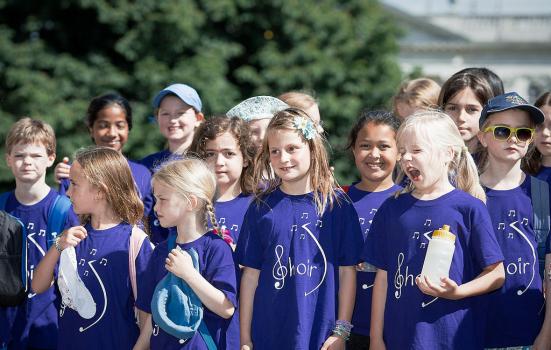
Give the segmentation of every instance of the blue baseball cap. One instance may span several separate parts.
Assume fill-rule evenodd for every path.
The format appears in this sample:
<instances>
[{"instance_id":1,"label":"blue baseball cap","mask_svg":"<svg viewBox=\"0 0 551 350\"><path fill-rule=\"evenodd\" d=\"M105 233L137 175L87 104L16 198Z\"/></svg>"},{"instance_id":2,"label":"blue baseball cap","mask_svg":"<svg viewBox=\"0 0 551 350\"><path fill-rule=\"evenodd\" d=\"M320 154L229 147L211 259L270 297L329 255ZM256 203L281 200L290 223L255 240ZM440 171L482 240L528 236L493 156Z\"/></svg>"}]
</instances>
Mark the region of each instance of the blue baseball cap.
<instances>
[{"instance_id":1,"label":"blue baseball cap","mask_svg":"<svg viewBox=\"0 0 551 350\"><path fill-rule=\"evenodd\" d=\"M197 112L201 112L202 107L202 103L197 91L193 88L185 84L173 84L165 88L158 93L153 100L152 104L154 109L159 108L160 104L164 97L168 95L174 95L181 99L184 102L195 109Z\"/></svg>"},{"instance_id":2,"label":"blue baseball cap","mask_svg":"<svg viewBox=\"0 0 551 350\"><path fill-rule=\"evenodd\" d=\"M497 96L489 100L482 110L478 125L482 128L482 127L488 116L494 113L505 111L511 109L520 109L529 113L530 117L537 125L544 121L545 117L544 113L538 108L528 103L528 102L515 92L510 92L505 94Z\"/></svg>"}]
</instances>

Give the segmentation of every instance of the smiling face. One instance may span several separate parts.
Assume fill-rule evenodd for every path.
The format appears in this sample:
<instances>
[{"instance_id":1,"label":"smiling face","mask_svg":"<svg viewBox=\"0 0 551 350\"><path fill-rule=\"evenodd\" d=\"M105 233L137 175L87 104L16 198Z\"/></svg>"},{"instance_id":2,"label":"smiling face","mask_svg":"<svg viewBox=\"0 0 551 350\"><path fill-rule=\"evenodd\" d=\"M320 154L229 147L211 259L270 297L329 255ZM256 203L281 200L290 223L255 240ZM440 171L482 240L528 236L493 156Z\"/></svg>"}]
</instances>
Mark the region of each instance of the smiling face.
<instances>
[{"instance_id":1,"label":"smiling face","mask_svg":"<svg viewBox=\"0 0 551 350\"><path fill-rule=\"evenodd\" d=\"M388 125L369 122L364 125L358 133L353 149L353 153L356 166L360 173L363 182L371 184L376 184L388 181L392 182L392 172L396 164L398 153L395 136L395 131Z\"/></svg>"},{"instance_id":2,"label":"smiling face","mask_svg":"<svg viewBox=\"0 0 551 350\"><path fill-rule=\"evenodd\" d=\"M176 96L172 95L167 95L160 103L157 115L160 131L165 138L169 141L178 142L184 141L193 137L194 132L199 123L202 119L202 114L197 112L190 106Z\"/></svg>"},{"instance_id":3,"label":"smiling face","mask_svg":"<svg viewBox=\"0 0 551 350\"><path fill-rule=\"evenodd\" d=\"M269 131L267 135L268 139L268 148L272 167L275 173L282 181L282 189L290 194L299 194L295 192L305 193L311 191L310 186L309 172L311 160L311 157L309 145L303 140L295 130L281 129Z\"/></svg>"},{"instance_id":4,"label":"smiling face","mask_svg":"<svg viewBox=\"0 0 551 350\"><path fill-rule=\"evenodd\" d=\"M496 140L492 131L485 132L481 131L479 137L480 142L487 150L490 163L494 162L505 163L517 163L526 155L530 142L521 142L513 135L507 140ZM489 116L484 128L500 125L516 128L532 128L533 126L528 112L518 109L511 109L505 111L494 113Z\"/></svg>"},{"instance_id":5,"label":"smiling face","mask_svg":"<svg viewBox=\"0 0 551 350\"><path fill-rule=\"evenodd\" d=\"M546 105L539 108L545 113L545 118L543 123L538 125L536 128L535 144L542 156L547 158L551 158L551 106Z\"/></svg>"},{"instance_id":6,"label":"smiling face","mask_svg":"<svg viewBox=\"0 0 551 350\"><path fill-rule=\"evenodd\" d=\"M116 104L112 104L104 108L98 112L92 126L89 130L94 142L98 146L103 146L113 149L117 151L121 151L124 145L128 141L129 129L126 114L123 108Z\"/></svg>"},{"instance_id":7,"label":"smiling face","mask_svg":"<svg viewBox=\"0 0 551 350\"><path fill-rule=\"evenodd\" d=\"M40 178L43 182L46 174L46 169L52 165L56 155L48 155L47 152L46 147L40 144L24 144L20 143L13 146L10 152L6 157L7 164L17 181L24 183L33 184L40 180Z\"/></svg>"},{"instance_id":8,"label":"smiling face","mask_svg":"<svg viewBox=\"0 0 551 350\"><path fill-rule=\"evenodd\" d=\"M238 183L243 169L246 165L244 162L242 153L236 139L231 132L225 132L214 139L206 142L205 147L205 159L207 163L214 171L216 176L217 184L221 192L225 192L229 187Z\"/></svg>"},{"instance_id":9,"label":"smiling face","mask_svg":"<svg viewBox=\"0 0 551 350\"><path fill-rule=\"evenodd\" d=\"M444 106L444 112L450 116L455 123L465 143L467 143L475 138L479 130L479 121L481 112L483 108L472 89L467 87L454 95Z\"/></svg>"}]
</instances>

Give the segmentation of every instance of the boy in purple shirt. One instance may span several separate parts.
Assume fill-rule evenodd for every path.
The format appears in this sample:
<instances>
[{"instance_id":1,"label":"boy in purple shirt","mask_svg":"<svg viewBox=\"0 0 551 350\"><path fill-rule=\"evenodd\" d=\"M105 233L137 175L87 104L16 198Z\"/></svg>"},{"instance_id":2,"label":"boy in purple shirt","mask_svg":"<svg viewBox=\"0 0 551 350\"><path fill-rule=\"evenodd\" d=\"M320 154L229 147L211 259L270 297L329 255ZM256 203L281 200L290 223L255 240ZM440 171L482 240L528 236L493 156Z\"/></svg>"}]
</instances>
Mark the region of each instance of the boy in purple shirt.
<instances>
[{"instance_id":1,"label":"boy in purple shirt","mask_svg":"<svg viewBox=\"0 0 551 350\"><path fill-rule=\"evenodd\" d=\"M47 241L51 232L46 232L51 209L57 197L58 193L47 185L45 181L46 169L52 165L55 158L56 142L54 132L50 126L42 121L23 118L13 125L6 139L7 163L15 178L16 184L15 190L6 195L5 211L16 217L25 225L27 232L26 244L28 248L27 259L27 275L29 287L34 270L47 251ZM57 332L58 328L57 311L54 302L56 298L55 288L51 287L45 293L38 295L28 289L27 298L22 305L15 307L0 308L0 343L10 349L24 349L28 348L55 349L57 345ZM70 209L65 224L65 228L72 226L79 221Z\"/></svg>"}]
</instances>

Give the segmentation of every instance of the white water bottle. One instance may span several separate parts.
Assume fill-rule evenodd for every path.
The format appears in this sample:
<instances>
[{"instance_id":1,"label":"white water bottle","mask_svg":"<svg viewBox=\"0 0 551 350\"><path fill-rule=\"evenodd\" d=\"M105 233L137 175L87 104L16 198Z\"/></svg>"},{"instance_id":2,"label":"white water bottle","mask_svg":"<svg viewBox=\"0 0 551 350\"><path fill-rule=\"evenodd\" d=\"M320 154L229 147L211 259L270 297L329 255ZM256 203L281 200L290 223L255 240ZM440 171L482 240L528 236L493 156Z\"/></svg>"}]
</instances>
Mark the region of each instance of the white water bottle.
<instances>
[{"instance_id":1,"label":"white water bottle","mask_svg":"<svg viewBox=\"0 0 551 350\"><path fill-rule=\"evenodd\" d=\"M449 231L449 226L444 224L441 229L433 231L432 237L429 243L422 270L421 276L427 276L431 282L431 283L439 285L440 283L440 278L445 277L449 277L449 272L455 248L455 235Z\"/></svg>"}]
</instances>

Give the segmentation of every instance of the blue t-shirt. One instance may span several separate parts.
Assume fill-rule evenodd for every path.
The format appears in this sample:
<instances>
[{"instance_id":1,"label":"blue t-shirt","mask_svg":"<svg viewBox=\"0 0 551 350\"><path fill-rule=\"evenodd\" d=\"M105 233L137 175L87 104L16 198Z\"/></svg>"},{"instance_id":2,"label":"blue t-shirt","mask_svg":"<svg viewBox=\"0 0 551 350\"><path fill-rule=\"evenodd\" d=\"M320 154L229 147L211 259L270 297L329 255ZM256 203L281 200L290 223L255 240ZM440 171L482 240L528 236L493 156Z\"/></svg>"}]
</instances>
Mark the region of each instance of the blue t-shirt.
<instances>
[{"instance_id":1,"label":"blue t-shirt","mask_svg":"<svg viewBox=\"0 0 551 350\"><path fill-rule=\"evenodd\" d=\"M335 325L338 308L337 302L339 286L339 266L355 266L359 261L363 239L361 233L357 215L352 204L343 196L339 195L339 203L335 202L332 209L327 208L321 218L317 214L312 194L298 195L287 195L278 188L250 206L244 219L236 251L237 260L241 265L260 270L258 285L255 292L251 328L253 345L257 349L320 349L325 340L330 336Z\"/></svg>"},{"instance_id":2,"label":"blue t-shirt","mask_svg":"<svg viewBox=\"0 0 551 350\"><path fill-rule=\"evenodd\" d=\"M363 335L369 336L370 332L370 319L371 311L372 289L374 282L376 269L367 263L366 269L369 271L357 271L357 283L355 305L352 320L353 327L352 332ZM348 195L354 203L354 206L358 215L361 228L364 238L367 237L373 218L378 209L386 199L402 188L398 185L394 185L389 189L377 192L369 192L358 189L354 184L349 187Z\"/></svg>"},{"instance_id":3,"label":"blue t-shirt","mask_svg":"<svg viewBox=\"0 0 551 350\"><path fill-rule=\"evenodd\" d=\"M421 272L427 249L433 230L449 225L450 231L456 235L455 248L449 275L458 285L471 281L481 273L487 266L503 261L503 256L495 237L488 211L481 201L464 192L456 189L434 200L418 200L409 193L401 195L397 198L391 197L383 203L376 214L366 240L363 254L365 261L387 272L387 295L385 308L383 336L387 349L483 349L483 335L481 330L483 316L480 305L481 297L471 297L458 300L449 300L425 295L415 284L415 279Z\"/></svg>"},{"instance_id":4,"label":"blue t-shirt","mask_svg":"<svg viewBox=\"0 0 551 350\"><path fill-rule=\"evenodd\" d=\"M33 272L47 251L47 237L46 233L49 214L55 199L58 195L57 191L51 189L47 195L37 203L32 205L24 205L17 200L13 192L8 196L6 203L6 211L20 220L25 226L27 230L27 281L29 288L28 297L22 305L15 307L0 308L0 344L6 342L11 338L10 349L33 347L47 349L55 349L57 345L57 333L58 329L57 312L54 302L57 296L55 288L51 287L43 293L39 294L32 293L30 289ZM71 208L65 224L65 229L79 224L78 219Z\"/></svg>"},{"instance_id":5,"label":"blue t-shirt","mask_svg":"<svg viewBox=\"0 0 551 350\"><path fill-rule=\"evenodd\" d=\"M212 312L208 308L204 308L204 321L218 349L239 349L239 318L237 310L237 293L236 268L229 245L217 235L209 232L192 242L177 245L186 250L193 248L197 251L199 259L199 269L201 274L208 282L221 291L235 307L236 311L230 319L225 319ZM155 288L168 272L165 268L165 261L168 255L167 240L156 246L146 272L146 287L138 299L137 307L151 314L151 303ZM152 350L159 349L167 350L178 349L190 349L197 350L208 349L202 337L198 332L191 338L181 343L179 339L167 333L156 324L152 317L153 329L150 345Z\"/></svg>"},{"instance_id":6,"label":"blue t-shirt","mask_svg":"<svg viewBox=\"0 0 551 350\"><path fill-rule=\"evenodd\" d=\"M139 196L143 203L144 207L144 215L147 216L153 211L153 198L151 184L151 174L149 170L144 166L138 163L128 160L128 162L136 187ZM69 187L70 181L66 178L61 180L59 190L60 194L65 194Z\"/></svg>"},{"instance_id":7,"label":"blue t-shirt","mask_svg":"<svg viewBox=\"0 0 551 350\"><path fill-rule=\"evenodd\" d=\"M89 291L96 305L95 315L89 319L82 318L76 311L65 306L62 302L59 314L59 342L58 349L100 350L109 349L132 349L139 335L139 330L136 322L134 308L134 300L129 271L129 248L132 226L123 222L111 228L103 230L94 230L88 223L85 227L87 231L87 237L79 243L75 249L79 276ZM144 274L153 250L147 237L143 243L135 261L137 292L139 297L148 285L144 281Z\"/></svg>"},{"instance_id":8,"label":"blue t-shirt","mask_svg":"<svg viewBox=\"0 0 551 350\"><path fill-rule=\"evenodd\" d=\"M237 243L244 216L254 196L241 194L233 199L224 202L216 201L214 207L217 220L220 228L226 228L235 243Z\"/></svg>"},{"instance_id":9,"label":"blue t-shirt","mask_svg":"<svg viewBox=\"0 0 551 350\"><path fill-rule=\"evenodd\" d=\"M530 176L526 176L525 180L519 187L509 190L495 190L486 188L487 200L487 207L491 217L495 234L504 256L504 263L506 278L503 287L487 295L489 310L486 327L486 347L508 347L532 345L542 326L544 315L544 299L539 269L536 237L533 228L533 211L531 199L531 185Z\"/></svg>"},{"instance_id":10,"label":"blue t-shirt","mask_svg":"<svg viewBox=\"0 0 551 350\"><path fill-rule=\"evenodd\" d=\"M149 155L140 160L139 163L143 165L149 169L153 173L165 162L174 159L176 159L180 156L174 154L167 149L160 151Z\"/></svg>"}]
</instances>

